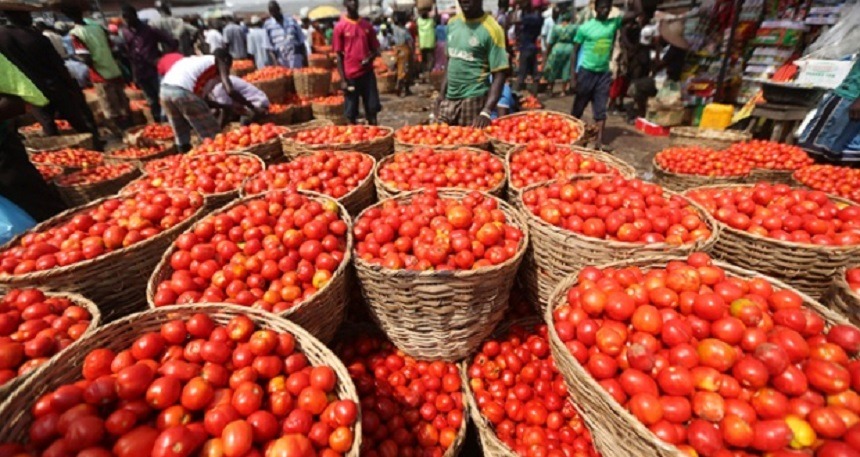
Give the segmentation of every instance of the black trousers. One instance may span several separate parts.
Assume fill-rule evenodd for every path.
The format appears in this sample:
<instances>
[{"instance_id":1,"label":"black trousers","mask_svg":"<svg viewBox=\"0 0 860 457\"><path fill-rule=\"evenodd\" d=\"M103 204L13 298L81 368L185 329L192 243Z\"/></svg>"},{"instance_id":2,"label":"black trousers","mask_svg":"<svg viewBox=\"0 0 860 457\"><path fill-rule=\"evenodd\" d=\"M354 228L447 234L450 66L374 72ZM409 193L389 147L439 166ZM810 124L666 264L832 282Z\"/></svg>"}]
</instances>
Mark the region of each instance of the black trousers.
<instances>
[{"instance_id":1,"label":"black trousers","mask_svg":"<svg viewBox=\"0 0 860 457\"><path fill-rule=\"evenodd\" d=\"M29 160L25 149L17 133L8 129L8 125L0 123L0 153L0 193L28 213L35 220L41 222L65 210L66 206L62 201L56 190L49 186Z\"/></svg>"},{"instance_id":2,"label":"black trousers","mask_svg":"<svg viewBox=\"0 0 860 457\"><path fill-rule=\"evenodd\" d=\"M57 117L67 120L72 127L79 133L92 133L95 148L101 150L101 141L96 123L92 112L79 88L76 87L66 91L52 91L44 95L50 100L47 106L34 110L33 113L47 135L56 135L57 131L54 121Z\"/></svg>"}]
</instances>

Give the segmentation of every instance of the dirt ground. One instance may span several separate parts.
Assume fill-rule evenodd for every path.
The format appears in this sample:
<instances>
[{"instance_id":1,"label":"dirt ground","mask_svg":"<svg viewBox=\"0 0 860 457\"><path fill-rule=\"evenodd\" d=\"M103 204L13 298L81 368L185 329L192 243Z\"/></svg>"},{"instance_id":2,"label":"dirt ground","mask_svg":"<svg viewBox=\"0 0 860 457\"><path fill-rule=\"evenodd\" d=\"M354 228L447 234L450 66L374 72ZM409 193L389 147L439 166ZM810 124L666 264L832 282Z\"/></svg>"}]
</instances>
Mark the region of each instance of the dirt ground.
<instances>
[{"instance_id":1,"label":"dirt ground","mask_svg":"<svg viewBox=\"0 0 860 457\"><path fill-rule=\"evenodd\" d=\"M634 166L639 174L646 179L651 179L651 160L655 154L669 145L668 137L655 137L642 134L626 123L622 115L610 115L607 121L605 138L614 150L613 154ZM413 96L401 98L395 95L387 94L382 95L383 110L379 117L379 122L383 125L399 128L405 125L416 124L429 120L434 93L430 86L419 84L413 90ZM569 112L572 105L572 96L548 98L545 94L538 97L548 109L564 112ZM590 106L584 116L584 122L591 122Z\"/></svg>"}]
</instances>

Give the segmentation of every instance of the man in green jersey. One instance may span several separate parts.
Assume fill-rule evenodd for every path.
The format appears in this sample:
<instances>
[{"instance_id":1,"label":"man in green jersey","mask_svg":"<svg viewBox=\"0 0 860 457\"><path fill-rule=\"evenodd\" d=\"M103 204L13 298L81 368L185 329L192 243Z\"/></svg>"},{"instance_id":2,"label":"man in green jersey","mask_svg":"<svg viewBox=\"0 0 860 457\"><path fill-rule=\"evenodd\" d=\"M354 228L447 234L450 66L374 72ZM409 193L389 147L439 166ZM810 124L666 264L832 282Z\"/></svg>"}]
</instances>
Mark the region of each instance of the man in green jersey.
<instances>
[{"instance_id":1,"label":"man in green jersey","mask_svg":"<svg viewBox=\"0 0 860 457\"><path fill-rule=\"evenodd\" d=\"M623 16L609 17L612 6L612 0L597 0L595 4L596 17L588 20L579 27L574 38L574 48L571 60L571 77L570 88L576 91L571 114L580 119L586 107L591 102L594 122L598 125L597 143L598 149L608 149L603 141L607 105L612 79L610 64L616 34L623 22L632 21L641 9L640 0L634 1L634 11L628 12Z\"/></svg>"},{"instance_id":2,"label":"man in green jersey","mask_svg":"<svg viewBox=\"0 0 860 457\"><path fill-rule=\"evenodd\" d=\"M438 109L439 121L453 125L483 127L489 125L492 113L495 109L505 83L506 72L509 68L508 55L505 48L505 36L503 30L492 16L484 12L481 0L459 0L462 12L451 19L448 24L447 48L448 64L447 72L442 87Z\"/></svg>"}]
</instances>

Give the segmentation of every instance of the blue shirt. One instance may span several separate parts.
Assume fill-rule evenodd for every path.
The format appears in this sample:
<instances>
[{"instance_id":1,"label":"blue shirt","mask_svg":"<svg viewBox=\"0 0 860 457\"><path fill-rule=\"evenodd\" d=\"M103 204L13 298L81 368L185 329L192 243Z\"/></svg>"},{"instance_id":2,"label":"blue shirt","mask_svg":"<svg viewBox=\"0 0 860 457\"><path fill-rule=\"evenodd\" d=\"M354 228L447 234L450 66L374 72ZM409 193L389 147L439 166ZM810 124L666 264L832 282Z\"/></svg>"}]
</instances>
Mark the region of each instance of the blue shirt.
<instances>
[{"instance_id":1,"label":"blue shirt","mask_svg":"<svg viewBox=\"0 0 860 457\"><path fill-rule=\"evenodd\" d=\"M435 32L436 36L436 40L437 42L441 42L443 43L447 41L447 27L446 25L438 24L440 25L436 25Z\"/></svg>"},{"instance_id":2,"label":"blue shirt","mask_svg":"<svg viewBox=\"0 0 860 457\"><path fill-rule=\"evenodd\" d=\"M536 47L536 43L541 34L543 23L543 18L539 12L533 11L533 12L522 15L520 27L521 27L518 39L519 50L528 49L533 49Z\"/></svg>"},{"instance_id":3,"label":"blue shirt","mask_svg":"<svg viewBox=\"0 0 860 457\"><path fill-rule=\"evenodd\" d=\"M508 114L510 114L517 111L515 104L516 105L510 85L506 83L503 88L503 91L499 100L497 104L497 108L500 107L508 109ZM494 109L491 114L491 118L494 119L498 118L498 113L497 109Z\"/></svg>"},{"instance_id":4,"label":"blue shirt","mask_svg":"<svg viewBox=\"0 0 860 457\"><path fill-rule=\"evenodd\" d=\"M300 26L292 17L284 16L282 23L278 23L274 18L267 19L263 25L263 28L266 32L268 39L268 47L274 50L277 56L278 60L277 64L290 68L300 68L303 66L302 59L305 49L305 38Z\"/></svg>"}]
</instances>

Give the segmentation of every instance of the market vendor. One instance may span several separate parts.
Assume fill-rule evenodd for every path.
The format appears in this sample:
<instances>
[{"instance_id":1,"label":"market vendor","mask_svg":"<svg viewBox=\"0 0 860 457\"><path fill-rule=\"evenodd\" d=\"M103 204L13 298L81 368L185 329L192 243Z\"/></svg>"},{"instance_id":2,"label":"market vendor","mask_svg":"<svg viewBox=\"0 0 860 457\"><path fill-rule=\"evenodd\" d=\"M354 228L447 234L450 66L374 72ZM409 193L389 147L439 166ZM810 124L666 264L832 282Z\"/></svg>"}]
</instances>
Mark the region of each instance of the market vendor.
<instances>
[{"instance_id":1,"label":"market vendor","mask_svg":"<svg viewBox=\"0 0 860 457\"><path fill-rule=\"evenodd\" d=\"M809 152L827 161L848 164L860 165L860 59L857 59L848 74L839 86L825 95L820 102L814 116L802 133L799 140L801 145Z\"/></svg>"},{"instance_id":2,"label":"market vendor","mask_svg":"<svg viewBox=\"0 0 860 457\"><path fill-rule=\"evenodd\" d=\"M212 91L209 98L215 103L217 108L221 109L221 126L235 118L239 117L241 123L245 125L254 119L267 113L271 103L265 93L255 86L235 76L229 76L234 90L240 94L244 99L245 103L238 102L232 99L223 83L218 83Z\"/></svg>"},{"instance_id":3,"label":"market vendor","mask_svg":"<svg viewBox=\"0 0 860 457\"><path fill-rule=\"evenodd\" d=\"M484 12L481 0L459 0L462 12L451 19L448 24L447 48L448 68L443 82L437 109L439 121L452 125L471 126L483 128L490 124L492 113L496 108L504 87L509 64L504 32L497 21L490 15Z\"/></svg>"},{"instance_id":4,"label":"market vendor","mask_svg":"<svg viewBox=\"0 0 860 457\"><path fill-rule=\"evenodd\" d=\"M225 90L233 100L241 104L248 103L240 93L234 89L230 76L230 68L232 64L232 58L226 49L216 49L212 55L186 57L174 63L166 73L161 84L161 103L174 132L177 147L182 153L191 149L190 135L192 127L201 139L212 138L220 131L220 126L205 99L219 82L224 85Z\"/></svg>"}]
</instances>

